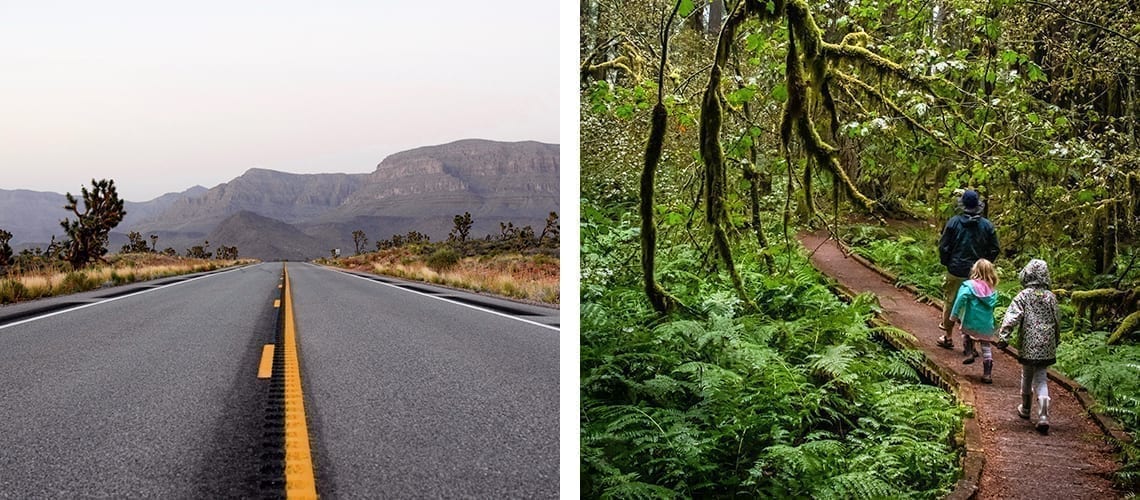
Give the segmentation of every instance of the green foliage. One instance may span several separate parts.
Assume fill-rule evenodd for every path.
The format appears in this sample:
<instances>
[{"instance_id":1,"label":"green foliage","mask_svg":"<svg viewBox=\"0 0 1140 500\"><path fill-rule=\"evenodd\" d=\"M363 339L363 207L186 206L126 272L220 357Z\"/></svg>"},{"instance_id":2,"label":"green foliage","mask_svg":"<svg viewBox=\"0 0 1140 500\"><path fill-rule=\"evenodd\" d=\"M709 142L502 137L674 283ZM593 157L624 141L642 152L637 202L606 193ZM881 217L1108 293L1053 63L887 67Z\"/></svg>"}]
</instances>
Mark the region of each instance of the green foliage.
<instances>
[{"instance_id":1,"label":"green foliage","mask_svg":"<svg viewBox=\"0 0 1140 500\"><path fill-rule=\"evenodd\" d=\"M453 249L445 246L441 246L428 256L426 260L428 267L438 272L447 270L455 266L460 260L460 254Z\"/></svg>"},{"instance_id":2,"label":"green foliage","mask_svg":"<svg viewBox=\"0 0 1140 500\"><path fill-rule=\"evenodd\" d=\"M934 297L941 297L943 278L946 270L940 263L937 249L938 233L924 230L909 230L897 235L889 235L886 231L874 226L848 226L845 233L852 250L859 255L894 273L898 278L898 285L913 285L924 294Z\"/></svg>"},{"instance_id":3,"label":"green foliage","mask_svg":"<svg viewBox=\"0 0 1140 500\"><path fill-rule=\"evenodd\" d=\"M55 295L63 295L81 292L97 288L101 285L95 279L89 276L84 271L73 271L67 273L62 280L51 292Z\"/></svg>"},{"instance_id":4,"label":"green foliage","mask_svg":"<svg viewBox=\"0 0 1140 500\"><path fill-rule=\"evenodd\" d=\"M933 498L945 495L956 479L958 454L949 444L963 412L942 389L921 385L909 362L915 355L885 350L866 323L876 304L864 296L847 305L830 293L821 278L800 255L780 255L793 265L786 274L763 274L754 254L742 253L742 265L759 311L746 310L725 275L701 273L701 257L685 245L663 250L661 279L671 291L677 291L695 315L661 318L652 311L640 287L636 266L637 226L623 207L603 209L586 202L582 207L581 398L582 494L587 497L788 497Z\"/></svg>"},{"instance_id":5,"label":"green foliage","mask_svg":"<svg viewBox=\"0 0 1140 500\"><path fill-rule=\"evenodd\" d=\"M27 289L20 281L8 279L0 279L0 304L5 303L12 303L29 298Z\"/></svg>"},{"instance_id":6,"label":"green foliage","mask_svg":"<svg viewBox=\"0 0 1140 500\"><path fill-rule=\"evenodd\" d=\"M1140 429L1140 345L1131 344L1117 345L1106 345L1108 332L1098 331L1077 331L1065 333L1058 349L1056 369L1065 373L1087 388L1097 401L1098 409L1111 416L1122 424L1125 430L1134 436ZM1134 444L1118 443L1123 449L1121 456L1123 465L1117 476L1118 482L1132 490L1140 488L1140 454Z\"/></svg>"}]
</instances>

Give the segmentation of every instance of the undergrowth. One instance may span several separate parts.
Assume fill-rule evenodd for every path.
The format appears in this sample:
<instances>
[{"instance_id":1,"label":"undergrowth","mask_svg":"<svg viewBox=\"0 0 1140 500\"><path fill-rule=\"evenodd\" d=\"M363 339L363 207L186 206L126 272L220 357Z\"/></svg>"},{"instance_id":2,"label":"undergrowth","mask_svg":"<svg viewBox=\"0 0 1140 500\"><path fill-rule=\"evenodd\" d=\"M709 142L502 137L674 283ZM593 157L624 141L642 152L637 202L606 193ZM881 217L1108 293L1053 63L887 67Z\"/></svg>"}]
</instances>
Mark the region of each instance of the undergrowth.
<instances>
[{"instance_id":1,"label":"undergrowth","mask_svg":"<svg viewBox=\"0 0 1140 500\"><path fill-rule=\"evenodd\" d=\"M692 309L683 314L662 318L652 311L640 287L635 211L623 206L604 211L585 203L582 209L581 362L581 492L584 497L623 498L659 498L690 497L937 498L949 493L959 473L959 454L952 442L964 411L945 391L922 383L912 365L917 353L886 349L866 323L877 307L870 296L859 296L849 305L835 297L798 249L778 259L790 259L789 271L769 276L750 252L738 252L739 267L759 310L746 310L730 284L687 244L659 252L659 277L662 284Z\"/></svg>"}]
</instances>

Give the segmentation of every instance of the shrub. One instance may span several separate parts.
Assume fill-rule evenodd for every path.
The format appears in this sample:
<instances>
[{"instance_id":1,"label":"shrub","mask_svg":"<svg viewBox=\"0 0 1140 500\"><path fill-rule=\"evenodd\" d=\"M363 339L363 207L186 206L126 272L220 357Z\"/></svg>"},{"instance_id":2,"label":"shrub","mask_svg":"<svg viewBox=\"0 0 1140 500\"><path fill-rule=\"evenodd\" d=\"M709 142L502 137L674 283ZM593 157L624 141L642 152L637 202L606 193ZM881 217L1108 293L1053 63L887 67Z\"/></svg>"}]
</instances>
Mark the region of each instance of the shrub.
<instances>
[{"instance_id":1,"label":"shrub","mask_svg":"<svg viewBox=\"0 0 1140 500\"><path fill-rule=\"evenodd\" d=\"M25 286L21 282L14 280L7 279L3 280L0 280L0 303L9 303L18 301L28 296L28 292Z\"/></svg>"},{"instance_id":2,"label":"shrub","mask_svg":"<svg viewBox=\"0 0 1140 500\"><path fill-rule=\"evenodd\" d=\"M438 272L442 272L455 266L460 261L460 255L453 249L446 247L441 247L431 254L426 260L428 267Z\"/></svg>"},{"instance_id":3,"label":"shrub","mask_svg":"<svg viewBox=\"0 0 1140 500\"><path fill-rule=\"evenodd\" d=\"M73 271L67 273L54 292L56 295L76 293L97 288L98 284L85 273L81 271Z\"/></svg>"}]
</instances>

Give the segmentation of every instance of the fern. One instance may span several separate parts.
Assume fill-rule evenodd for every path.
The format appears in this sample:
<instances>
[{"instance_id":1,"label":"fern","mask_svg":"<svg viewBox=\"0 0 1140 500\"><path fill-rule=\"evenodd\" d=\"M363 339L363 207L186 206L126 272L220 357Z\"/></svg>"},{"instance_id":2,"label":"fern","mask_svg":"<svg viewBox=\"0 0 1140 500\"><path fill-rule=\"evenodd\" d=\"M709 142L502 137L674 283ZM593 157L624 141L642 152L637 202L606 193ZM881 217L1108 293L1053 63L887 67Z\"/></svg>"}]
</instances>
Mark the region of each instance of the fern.
<instances>
[{"instance_id":1,"label":"fern","mask_svg":"<svg viewBox=\"0 0 1140 500\"><path fill-rule=\"evenodd\" d=\"M611 486L605 489L601 498L606 499L638 500L671 499L678 497L676 492L672 489L652 484L636 481L628 481Z\"/></svg>"},{"instance_id":2,"label":"fern","mask_svg":"<svg viewBox=\"0 0 1140 500\"><path fill-rule=\"evenodd\" d=\"M647 307L633 261L618 262L625 254L582 257L582 267L591 267L588 283L605 285L582 293L580 443L583 496L612 498L840 496L846 487L852 496L873 496L888 490L892 496L933 498L946 493L956 474L956 454L949 444L961 418L957 405L941 390L914 384L919 378L909 364L922 358L885 349L865 322L878 306L869 295L845 304L833 295L799 252L779 256L790 267L786 273L761 274L762 265L754 254L744 253L740 265L759 310L743 311L735 291L719 277L695 276L693 270L703 267L699 252L685 246L672 246L658 253L662 280L691 309L679 316L659 317ZM615 209L612 223L597 219L603 212L595 207L583 215L593 226L583 232L583 253L619 248L631 221Z\"/></svg>"},{"instance_id":3,"label":"fern","mask_svg":"<svg viewBox=\"0 0 1140 500\"><path fill-rule=\"evenodd\" d=\"M897 496L896 490L889 484L877 477L874 473L866 471L855 471L832 476L821 482L812 492L813 497L819 499L879 499Z\"/></svg>"},{"instance_id":4,"label":"fern","mask_svg":"<svg viewBox=\"0 0 1140 500\"><path fill-rule=\"evenodd\" d=\"M834 380L845 380L851 375L850 368L854 359L858 354L855 348L846 344L842 344L828 347L823 354L814 354L809 356L811 370L824 375L828 378Z\"/></svg>"}]
</instances>

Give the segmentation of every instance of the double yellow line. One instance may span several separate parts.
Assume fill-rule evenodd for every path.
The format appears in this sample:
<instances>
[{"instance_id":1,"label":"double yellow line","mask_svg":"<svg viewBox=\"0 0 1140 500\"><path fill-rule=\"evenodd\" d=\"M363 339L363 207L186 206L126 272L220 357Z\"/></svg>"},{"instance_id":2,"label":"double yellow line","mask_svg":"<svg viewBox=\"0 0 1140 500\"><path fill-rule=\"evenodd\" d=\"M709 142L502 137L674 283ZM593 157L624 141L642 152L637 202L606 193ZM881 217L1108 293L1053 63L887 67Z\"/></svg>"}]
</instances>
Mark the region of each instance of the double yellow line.
<instances>
[{"instance_id":1,"label":"double yellow line","mask_svg":"<svg viewBox=\"0 0 1140 500\"><path fill-rule=\"evenodd\" d=\"M286 499L317 499L312 457L305 413L297 343L297 333L295 323L288 270L285 265L284 272L283 303L284 307L284 330L283 334L285 422L284 429L285 479Z\"/></svg>"}]
</instances>

